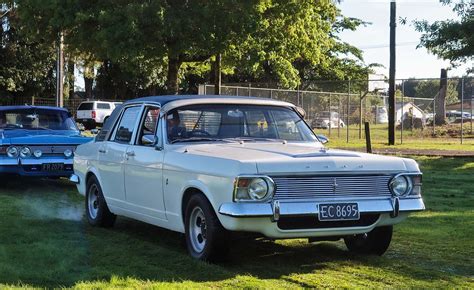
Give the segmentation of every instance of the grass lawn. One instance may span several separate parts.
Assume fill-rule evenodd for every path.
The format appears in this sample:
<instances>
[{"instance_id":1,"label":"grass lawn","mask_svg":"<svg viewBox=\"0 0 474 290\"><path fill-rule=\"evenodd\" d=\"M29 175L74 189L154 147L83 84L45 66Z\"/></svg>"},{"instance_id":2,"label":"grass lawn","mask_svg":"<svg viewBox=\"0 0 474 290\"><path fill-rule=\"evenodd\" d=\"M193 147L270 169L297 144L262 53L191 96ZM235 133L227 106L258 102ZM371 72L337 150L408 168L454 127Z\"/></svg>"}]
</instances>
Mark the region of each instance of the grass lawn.
<instances>
[{"instance_id":1,"label":"grass lawn","mask_svg":"<svg viewBox=\"0 0 474 290\"><path fill-rule=\"evenodd\" d=\"M324 242L309 244L303 239L272 242L261 240L236 242L229 261L223 264L213 265L193 260L187 255L180 235L138 222L119 217L115 229L102 229L89 227L83 217L83 199L76 192L75 187L63 181L7 179L1 180L0 199L0 286L67 287L169 287L275 287L279 288L312 287L411 287L474 288L474 254L473 250L474 228L474 158L438 158L418 157L424 173L424 196L428 211L416 214L395 228L394 239L388 252L382 257L368 257L349 254L342 242Z\"/></svg>"},{"instance_id":2,"label":"grass lawn","mask_svg":"<svg viewBox=\"0 0 474 290\"><path fill-rule=\"evenodd\" d=\"M425 129L425 133L418 130L411 131L407 130L403 130L403 137L401 138L400 130L396 130L395 146L388 146L388 124L379 124L377 125L371 125L371 133L372 147L375 149L391 148L410 149L432 149L447 150L474 151L474 136L470 130L469 124L465 124L465 131L463 144L461 144L460 136L456 137L443 136L434 138L430 136L432 128ZM347 128L333 128L330 133L328 129L316 129L315 132L327 136L330 140L327 147L334 148L365 148L366 145L364 129L363 127L361 137L359 140L359 128L356 124L349 127L349 142L347 142ZM455 127L460 124L450 125Z\"/></svg>"}]
</instances>

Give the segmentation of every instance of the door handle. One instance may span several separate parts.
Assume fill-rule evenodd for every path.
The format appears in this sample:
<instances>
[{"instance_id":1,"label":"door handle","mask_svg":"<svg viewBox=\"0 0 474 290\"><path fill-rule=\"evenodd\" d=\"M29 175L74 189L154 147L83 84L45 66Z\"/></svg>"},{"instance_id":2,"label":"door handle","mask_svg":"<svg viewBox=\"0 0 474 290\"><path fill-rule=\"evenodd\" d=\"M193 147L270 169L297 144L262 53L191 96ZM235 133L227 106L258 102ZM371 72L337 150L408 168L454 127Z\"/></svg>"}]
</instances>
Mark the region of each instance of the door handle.
<instances>
[{"instance_id":1,"label":"door handle","mask_svg":"<svg viewBox=\"0 0 474 290\"><path fill-rule=\"evenodd\" d=\"M126 155L130 157L133 156L135 156L135 152L133 151L130 151L126 152Z\"/></svg>"},{"instance_id":2,"label":"door handle","mask_svg":"<svg viewBox=\"0 0 474 290\"><path fill-rule=\"evenodd\" d=\"M106 150L104 149L99 149L98 152L101 153L106 153Z\"/></svg>"}]
</instances>

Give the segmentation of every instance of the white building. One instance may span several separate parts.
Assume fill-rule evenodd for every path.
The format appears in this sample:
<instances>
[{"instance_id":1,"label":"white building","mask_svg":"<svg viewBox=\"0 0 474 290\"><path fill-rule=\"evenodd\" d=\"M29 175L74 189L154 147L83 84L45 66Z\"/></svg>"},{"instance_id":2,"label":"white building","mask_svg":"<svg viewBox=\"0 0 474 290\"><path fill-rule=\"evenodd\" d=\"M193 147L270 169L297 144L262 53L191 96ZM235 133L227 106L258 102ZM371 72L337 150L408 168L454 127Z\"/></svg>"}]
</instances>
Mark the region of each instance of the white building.
<instances>
[{"instance_id":1,"label":"white building","mask_svg":"<svg viewBox=\"0 0 474 290\"><path fill-rule=\"evenodd\" d=\"M406 116L403 119L410 114L411 110L414 117L415 118L426 119L426 115L424 111L417 106L411 102L409 102L403 103L403 107L401 102L397 103L396 104L396 123L400 123L402 119L402 116Z\"/></svg>"}]
</instances>

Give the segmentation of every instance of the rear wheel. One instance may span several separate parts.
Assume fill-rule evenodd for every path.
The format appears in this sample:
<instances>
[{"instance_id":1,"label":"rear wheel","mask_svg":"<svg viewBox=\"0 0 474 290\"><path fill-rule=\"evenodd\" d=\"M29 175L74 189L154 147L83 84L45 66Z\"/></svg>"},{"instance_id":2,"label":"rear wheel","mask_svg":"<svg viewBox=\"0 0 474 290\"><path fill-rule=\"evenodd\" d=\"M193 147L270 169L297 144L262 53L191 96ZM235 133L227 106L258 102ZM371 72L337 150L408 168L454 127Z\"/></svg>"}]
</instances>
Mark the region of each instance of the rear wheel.
<instances>
[{"instance_id":1,"label":"rear wheel","mask_svg":"<svg viewBox=\"0 0 474 290\"><path fill-rule=\"evenodd\" d=\"M343 238L349 251L360 254L373 255L377 255L381 256L385 253L389 246L392 238L393 226L386 226L382 227L378 227L370 232L362 234L359 234Z\"/></svg>"},{"instance_id":2,"label":"rear wheel","mask_svg":"<svg viewBox=\"0 0 474 290\"><path fill-rule=\"evenodd\" d=\"M211 205L204 196L200 194L196 194L191 197L186 207L185 214L185 236L187 248L190 255L195 258L198 259L211 262L223 260L227 256L228 250L228 236L225 230L220 223Z\"/></svg>"},{"instance_id":3,"label":"rear wheel","mask_svg":"<svg viewBox=\"0 0 474 290\"><path fill-rule=\"evenodd\" d=\"M100 186L95 176L89 178L87 184L86 199L85 201L86 213L89 224L94 226L107 227L112 227L114 224L116 219L116 215L110 212L108 208Z\"/></svg>"}]
</instances>

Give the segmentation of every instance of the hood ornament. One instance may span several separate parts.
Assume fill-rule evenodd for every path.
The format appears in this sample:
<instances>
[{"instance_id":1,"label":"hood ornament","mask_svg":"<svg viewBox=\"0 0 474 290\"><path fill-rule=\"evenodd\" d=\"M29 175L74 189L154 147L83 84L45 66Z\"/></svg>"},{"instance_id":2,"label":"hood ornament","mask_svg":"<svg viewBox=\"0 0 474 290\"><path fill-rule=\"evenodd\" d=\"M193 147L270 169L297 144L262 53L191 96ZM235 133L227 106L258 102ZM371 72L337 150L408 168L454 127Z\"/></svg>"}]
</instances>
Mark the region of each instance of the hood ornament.
<instances>
[{"instance_id":1,"label":"hood ornament","mask_svg":"<svg viewBox=\"0 0 474 290\"><path fill-rule=\"evenodd\" d=\"M338 186L337 182L337 178L334 178L333 181L333 193L335 193Z\"/></svg>"}]
</instances>

